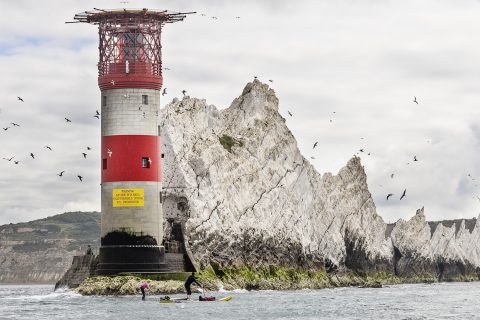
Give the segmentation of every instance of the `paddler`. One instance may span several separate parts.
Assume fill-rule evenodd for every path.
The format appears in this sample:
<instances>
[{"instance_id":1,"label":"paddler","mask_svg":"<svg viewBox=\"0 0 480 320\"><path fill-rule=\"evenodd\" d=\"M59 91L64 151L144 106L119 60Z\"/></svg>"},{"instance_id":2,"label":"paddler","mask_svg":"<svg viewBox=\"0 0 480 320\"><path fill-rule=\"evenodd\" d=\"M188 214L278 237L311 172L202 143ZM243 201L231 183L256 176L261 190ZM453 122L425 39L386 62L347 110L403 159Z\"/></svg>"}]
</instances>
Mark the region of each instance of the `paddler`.
<instances>
[{"instance_id":1,"label":"paddler","mask_svg":"<svg viewBox=\"0 0 480 320\"><path fill-rule=\"evenodd\" d=\"M192 293L191 290L191 285L194 283L200 287L202 287L202 286L195 278L195 272L191 272L193 273L186 279L185 284L185 288L187 292L187 298L189 301Z\"/></svg>"},{"instance_id":2,"label":"paddler","mask_svg":"<svg viewBox=\"0 0 480 320\"><path fill-rule=\"evenodd\" d=\"M145 300L145 289L148 289L149 287L148 283L146 281L142 281L144 282L140 285L140 289L142 294L142 300Z\"/></svg>"}]
</instances>

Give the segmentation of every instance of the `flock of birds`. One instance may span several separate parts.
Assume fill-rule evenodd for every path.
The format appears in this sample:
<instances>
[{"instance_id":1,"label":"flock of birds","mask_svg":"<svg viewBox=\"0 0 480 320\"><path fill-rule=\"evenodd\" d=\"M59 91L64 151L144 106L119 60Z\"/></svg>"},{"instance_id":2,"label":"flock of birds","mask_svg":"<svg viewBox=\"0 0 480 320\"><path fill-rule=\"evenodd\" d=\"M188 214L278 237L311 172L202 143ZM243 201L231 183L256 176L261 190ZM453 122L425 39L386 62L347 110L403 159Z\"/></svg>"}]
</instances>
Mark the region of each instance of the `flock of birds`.
<instances>
[{"instance_id":1,"label":"flock of birds","mask_svg":"<svg viewBox=\"0 0 480 320\"><path fill-rule=\"evenodd\" d=\"M399 199L400 200L404 199L406 196L407 189L404 189ZM389 192L386 196L386 200L388 201L394 194ZM357 156L361 153L365 153L365 151L362 147L361 150L360 148L356 154ZM418 105L419 103L416 96L415 95L412 102ZM313 149L315 149L318 145L318 141L314 142L312 150ZM416 155L414 155L413 158L413 162L417 162L420 160L418 160ZM293 115L290 110L287 110L288 115L293 118ZM394 174L393 172L390 176L391 180L392 179L394 178ZM469 174L467 175L474 181L475 179ZM480 197L476 195L476 197L480 202ZM309 157L314 160L316 158L313 156ZM366 153L366 154L370 156L371 154L370 152ZM329 122L333 122L333 119L330 119ZM336 114L335 110L332 114ZM268 81L273 82L273 79ZM408 161L407 165L411 164ZM254 79L257 79L256 75ZM359 138L362 139L364 138Z\"/></svg>"},{"instance_id":2,"label":"flock of birds","mask_svg":"<svg viewBox=\"0 0 480 320\"><path fill-rule=\"evenodd\" d=\"M17 160L15 155L10 157L3 157L2 159L6 161L11 162L15 165L16 165L20 164L21 160ZM16 123L12 122L9 122L11 126L3 127L3 130L6 131L14 127L20 127L20 125ZM45 145L44 148L50 152L52 153L53 149L50 145ZM33 160L37 159L36 158L36 154L32 152L30 152L29 157ZM96 112L94 116L92 116L100 120L100 114L98 110L96 110ZM83 182L83 176L77 173L77 177L80 182ZM87 155L89 155L85 152L81 152L80 154L82 155L84 159L87 159ZM65 170L62 170L61 172L57 174L60 177L64 177ZM72 120L66 117L64 118L66 123L72 123ZM17 96L18 101L23 103L24 101L23 97ZM92 150L92 148L88 146L86 148L87 152L88 151Z\"/></svg>"}]
</instances>

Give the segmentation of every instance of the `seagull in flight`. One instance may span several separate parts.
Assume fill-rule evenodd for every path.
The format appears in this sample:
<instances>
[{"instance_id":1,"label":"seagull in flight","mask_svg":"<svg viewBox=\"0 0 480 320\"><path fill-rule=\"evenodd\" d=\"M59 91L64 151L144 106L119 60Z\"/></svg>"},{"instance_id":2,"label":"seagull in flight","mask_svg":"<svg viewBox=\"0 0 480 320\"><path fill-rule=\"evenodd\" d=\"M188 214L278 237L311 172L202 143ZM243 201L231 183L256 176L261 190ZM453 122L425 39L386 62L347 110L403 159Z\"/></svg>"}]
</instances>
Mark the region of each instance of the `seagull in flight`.
<instances>
[{"instance_id":1,"label":"seagull in flight","mask_svg":"<svg viewBox=\"0 0 480 320\"><path fill-rule=\"evenodd\" d=\"M33 158L31 159L35 159L35 157L33 153L30 153L30 156Z\"/></svg>"},{"instance_id":2,"label":"seagull in flight","mask_svg":"<svg viewBox=\"0 0 480 320\"><path fill-rule=\"evenodd\" d=\"M312 156L310 158L314 160L316 158Z\"/></svg>"},{"instance_id":3,"label":"seagull in flight","mask_svg":"<svg viewBox=\"0 0 480 320\"><path fill-rule=\"evenodd\" d=\"M20 161L14 161L14 164L19 164Z\"/></svg>"},{"instance_id":4,"label":"seagull in flight","mask_svg":"<svg viewBox=\"0 0 480 320\"><path fill-rule=\"evenodd\" d=\"M13 123L9 123L14 126L20 127L21 126L17 124L12 122Z\"/></svg>"},{"instance_id":5,"label":"seagull in flight","mask_svg":"<svg viewBox=\"0 0 480 320\"><path fill-rule=\"evenodd\" d=\"M389 193L386 198L388 201L390 197L393 196L393 193Z\"/></svg>"},{"instance_id":6,"label":"seagull in flight","mask_svg":"<svg viewBox=\"0 0 480 320\"><path fill-rule=\"evenodd\" d=\"M361 149L358 151L363 152L364 152L364 149Z\"/></svg>"},{"instance_id":7,"label":"seagull in flight","mask_svg":"<svg viewBox=\"0 0 480 320\"><path fill-rule=\"evenodd\" d=\"M167 94L166 89L168 88L164 88L162 92L162 96L166 95Z\"/></svg>"},{"instance_id":8,"label":"seagull in flight","mask_svg":"<svg viewBox=\"0 0 480 320\"><path fill-rule=\"evenodd\" d=\"M99 115L94 115L93 117L98 118L96 119L100 119Z\"/></svg>"},{"instance_id":9,"label":"seagull in flight","mask_svg":"<svg viewBox=\"0 0 480 320\"><path fill-rule=\"evenodd\" d=\"M82 154L86 160L87 154L86 153L82 153Z\"/></svg>"},{"instance_id":10,"label":"seagull in flight","mask_svg":"<svg viewBox=\"0 0 480 320\"><path fill-rule=\"evenodd\" d=\"M65 117L66 122L73 122L71 120Z\"/></svg>"},{"instance_id":11,"label":"seagull in flight","mask_svg":"<svg viewBox=\"0 0 480 320\"><path fill-rule=\"evenodd\" d=\"M14 156L8 159L6 158L2 158L5 160L10 161L14 160L12 159L16 157Z\"/></svg>"},{"instance_id":12,"label":"seagull in flight","mask_svg":"<svg viewBox=\"0 0 480 320\"><path fill-rule=\"evenodd\" d=\"M76 176L79 178L80 182L84 181L83 180L82 181L83 177L79 175Z\"/></svg>"},{"instance_id":13,"label":"seagull in flight","mask_svg":"<svg viewBox=\"0 0 480 320\"><path fill-rule=\"evenodd\" d=\"M165 70L172 70L170 68L164 67L166 68L162 68Z\"/></svg>"},{"instance_id":14,"label":"seagull in flight","mask_svg":"<svg viewBox=\"0 0 480 320\"><path fill-rule=\"evenodd\" d=\"M2 129L5 130L3 131L7 131L10 127L7 127Z\"/></svg>"},{"instance_id":15,"label":"seagull in flight","mask_svg":"<svg viewBox=\"0 0 480 320\"><path fill-rule=\"evenodd\" d=\"M418 102L416 96L414 96L414 98L413 102L417 104L418 104Z\"/></svg>"},{"instance_id":16,"label":"seagull in flight","mask_svg":"<svg viewBox=\"0 0 480 320\"><path fill-rule=\"evenodd\" d=\"M294 115L289 111L287 111L290 116L292 117Z\"/></svg>"},{"instance_id":17,"label":"seagull in flight","mask_svg":"<svg viewBox=\"0 0 480 320\"><path fill-rule=\"evenodd\" d=\"M113 152L108 148L107 149L107 153L109 157L111 157Z\"/></svg>"},{"instance_id":18,"label":"seagull in flight","mask_svg":"<svg viewBox=\"0 0 480 320\"><path fill-rule=\"evenodd\" d=\"M19 101L24 102L24 101L21 97L17 96L17 98Z\"/></svg>"},{"instance_id":19,"label":"seagull in flight","mask_svg":"<svg viewBox=\"0 0 480 320\"><path fill-rule=\"evenodd\" d=\"M318 141L314 143L313 148L313 149L317 146L318 142Z\"/></svg>"},{"instance_id":20,"label":"seagull in flight","mask_svg":"<svg viewBox=\"0 0 480 320\"><path fill-rule=\"evenodd\" d=\"M400 200L402 200L406 195L406 188L403 192L402 197L401 195Z\"/></svg>"},{"instance_id":21,"label":"seagull in flight","mask_svg":"<svg viewBox=\"0 0 480 320\"><path fill-rule=\"evenodd\" d=\"M91 150L91 147L87 146L87 150Z\"/></svg>"},{"instance_id":22,"label":"seagull in flight","mask_svg":"<svg viewBox=\"0 0 480 320\"><path fill-rule=\"evenodd\" d=\"M273 80L267 80L272 83L273 83Z\"/></svg>"},{"instance_id":23,"label":"seagull in flight","mask_svg":"<svg viewBox=\"0 0 480 320\"><path fill-rule=\"evenodd\" d=\"M115 81L113 80L111 80L111 84L114 86L115 85Z\"/></svg>"},{"instance_id":24,"label":"seagull in flight","mask_svg":"<svg viewBox=\"0 0 480 320\"><path fill-rule=\"evenodd\" d=\"M100 114L98 110L96 110L96 115L100 116Z\"/></svg>"},{"instance_id":25,"label":"seagull in flight","mask_svg":"<svg viewBox=\"0 0 480 320\"><path fill-rule=\"evenodd\" d=\"M61 171L58 175L59 177L63 177L63 173L66 171Z\"/></svg>"},{"instance_id":26,"label":"seagull in flight","mask_svg":"<svg viewBox=\"0 0 480 320\"><path fill-rule=\"evenodd\" d=\"M418 161L416 156L414 156L414 161Z\"/></svg>"},{"instance_id":27,"label":"seagull in flight","mask_svg":"<svg viewBox=\"0 0 480 320\"><path fill-rule=\"evenodd\" d=\"M187 92L186 90L182 90L182 94L185 96Z\"/></svg>"},{"instance_id":28,"label":"seagull in flight","mask_svg":"<svg viewBox=\"0 0 480 320\"><path fill-rule=\"evenodd\" d=\"M394 173L393 173L390 175L393 180L394 174Z\"/></svg>"},{"instance_id":29,"label":"seagull in flight","mask_svg":"<svg viewBox=\"0 0 480 320\"><path fill-rule=\"evenodd\" d=\"M51 147L47 145L46 147L45 145L45 148L50 150L51 152L52 150L52 148Z\"/></svg>"}]
</instances>

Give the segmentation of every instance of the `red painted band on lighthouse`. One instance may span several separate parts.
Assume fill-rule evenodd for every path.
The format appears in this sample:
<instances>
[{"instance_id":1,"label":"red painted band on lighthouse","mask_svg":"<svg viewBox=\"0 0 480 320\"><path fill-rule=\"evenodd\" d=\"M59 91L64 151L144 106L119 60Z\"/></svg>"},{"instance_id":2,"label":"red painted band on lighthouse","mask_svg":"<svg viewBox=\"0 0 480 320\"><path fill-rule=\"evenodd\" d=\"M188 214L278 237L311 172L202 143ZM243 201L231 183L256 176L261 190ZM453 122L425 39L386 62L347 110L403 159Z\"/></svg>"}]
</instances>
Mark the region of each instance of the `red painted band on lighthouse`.
<instances>
[{"instance_id":1,"label":"red painted band on lighthouse","mask_svg":"<svg viewBox=\"0 0 480 320\"><path fill-rule=\"evenodd\" d=\"M161 182L161 176L160 137L147 135L115 135L111 136L103 136L101 143L102 147L101 180L103 182L149 181L157 182Z\"/></svg>"}]
</instances>

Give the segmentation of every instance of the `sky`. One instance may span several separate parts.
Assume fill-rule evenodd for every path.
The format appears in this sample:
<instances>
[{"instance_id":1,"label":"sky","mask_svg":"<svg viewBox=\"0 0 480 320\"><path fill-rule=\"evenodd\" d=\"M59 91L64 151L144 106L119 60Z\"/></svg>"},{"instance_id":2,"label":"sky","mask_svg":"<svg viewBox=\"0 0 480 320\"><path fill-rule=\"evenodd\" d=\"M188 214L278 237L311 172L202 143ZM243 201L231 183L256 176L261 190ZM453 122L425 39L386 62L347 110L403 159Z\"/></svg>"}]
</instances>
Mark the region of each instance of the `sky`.
<instances>
[{"instance_id":1,"label":"sky","mask_svg":"<svg viewBox=\"0 0 480 320\"><path fill-rule=\"evenodd\" d=\"M100 94L97 84L98 36L96 27L88 24L65 24L77 13L94 8L146 8L198 12L182 22L166 25L162 35L163 65L171 70L164 71L164 84L169 94L160 102L163 107L185 89L191 97L203 98L220 108L227 108L254 76L273 87L280 101L279 109L297 140L302 153L320 173L331 172L335 174L358 152L368 176L368 184L379 213L387 223L409 218L423 206L428 220L477 217L480 211L480 190L476 183L480 178L480 43L477 39L480 28L480 1L476 0L337 0L267 0L263 1L203 0L129 1L85 0L39 1L32 0L0 1L1 18L0 57L1 78L0 115L0 128L0 157L13 160L0 159L0 224L28 221L69 211L100 211L100 121L93 117L100 108ZM406 188L406 198L398 200ZM83 176L84 182L78 182L77 175ZM64 177L56 176L65 169ZM387 202L386 195L394 193Z\"/></svg>"}]
</instances>

